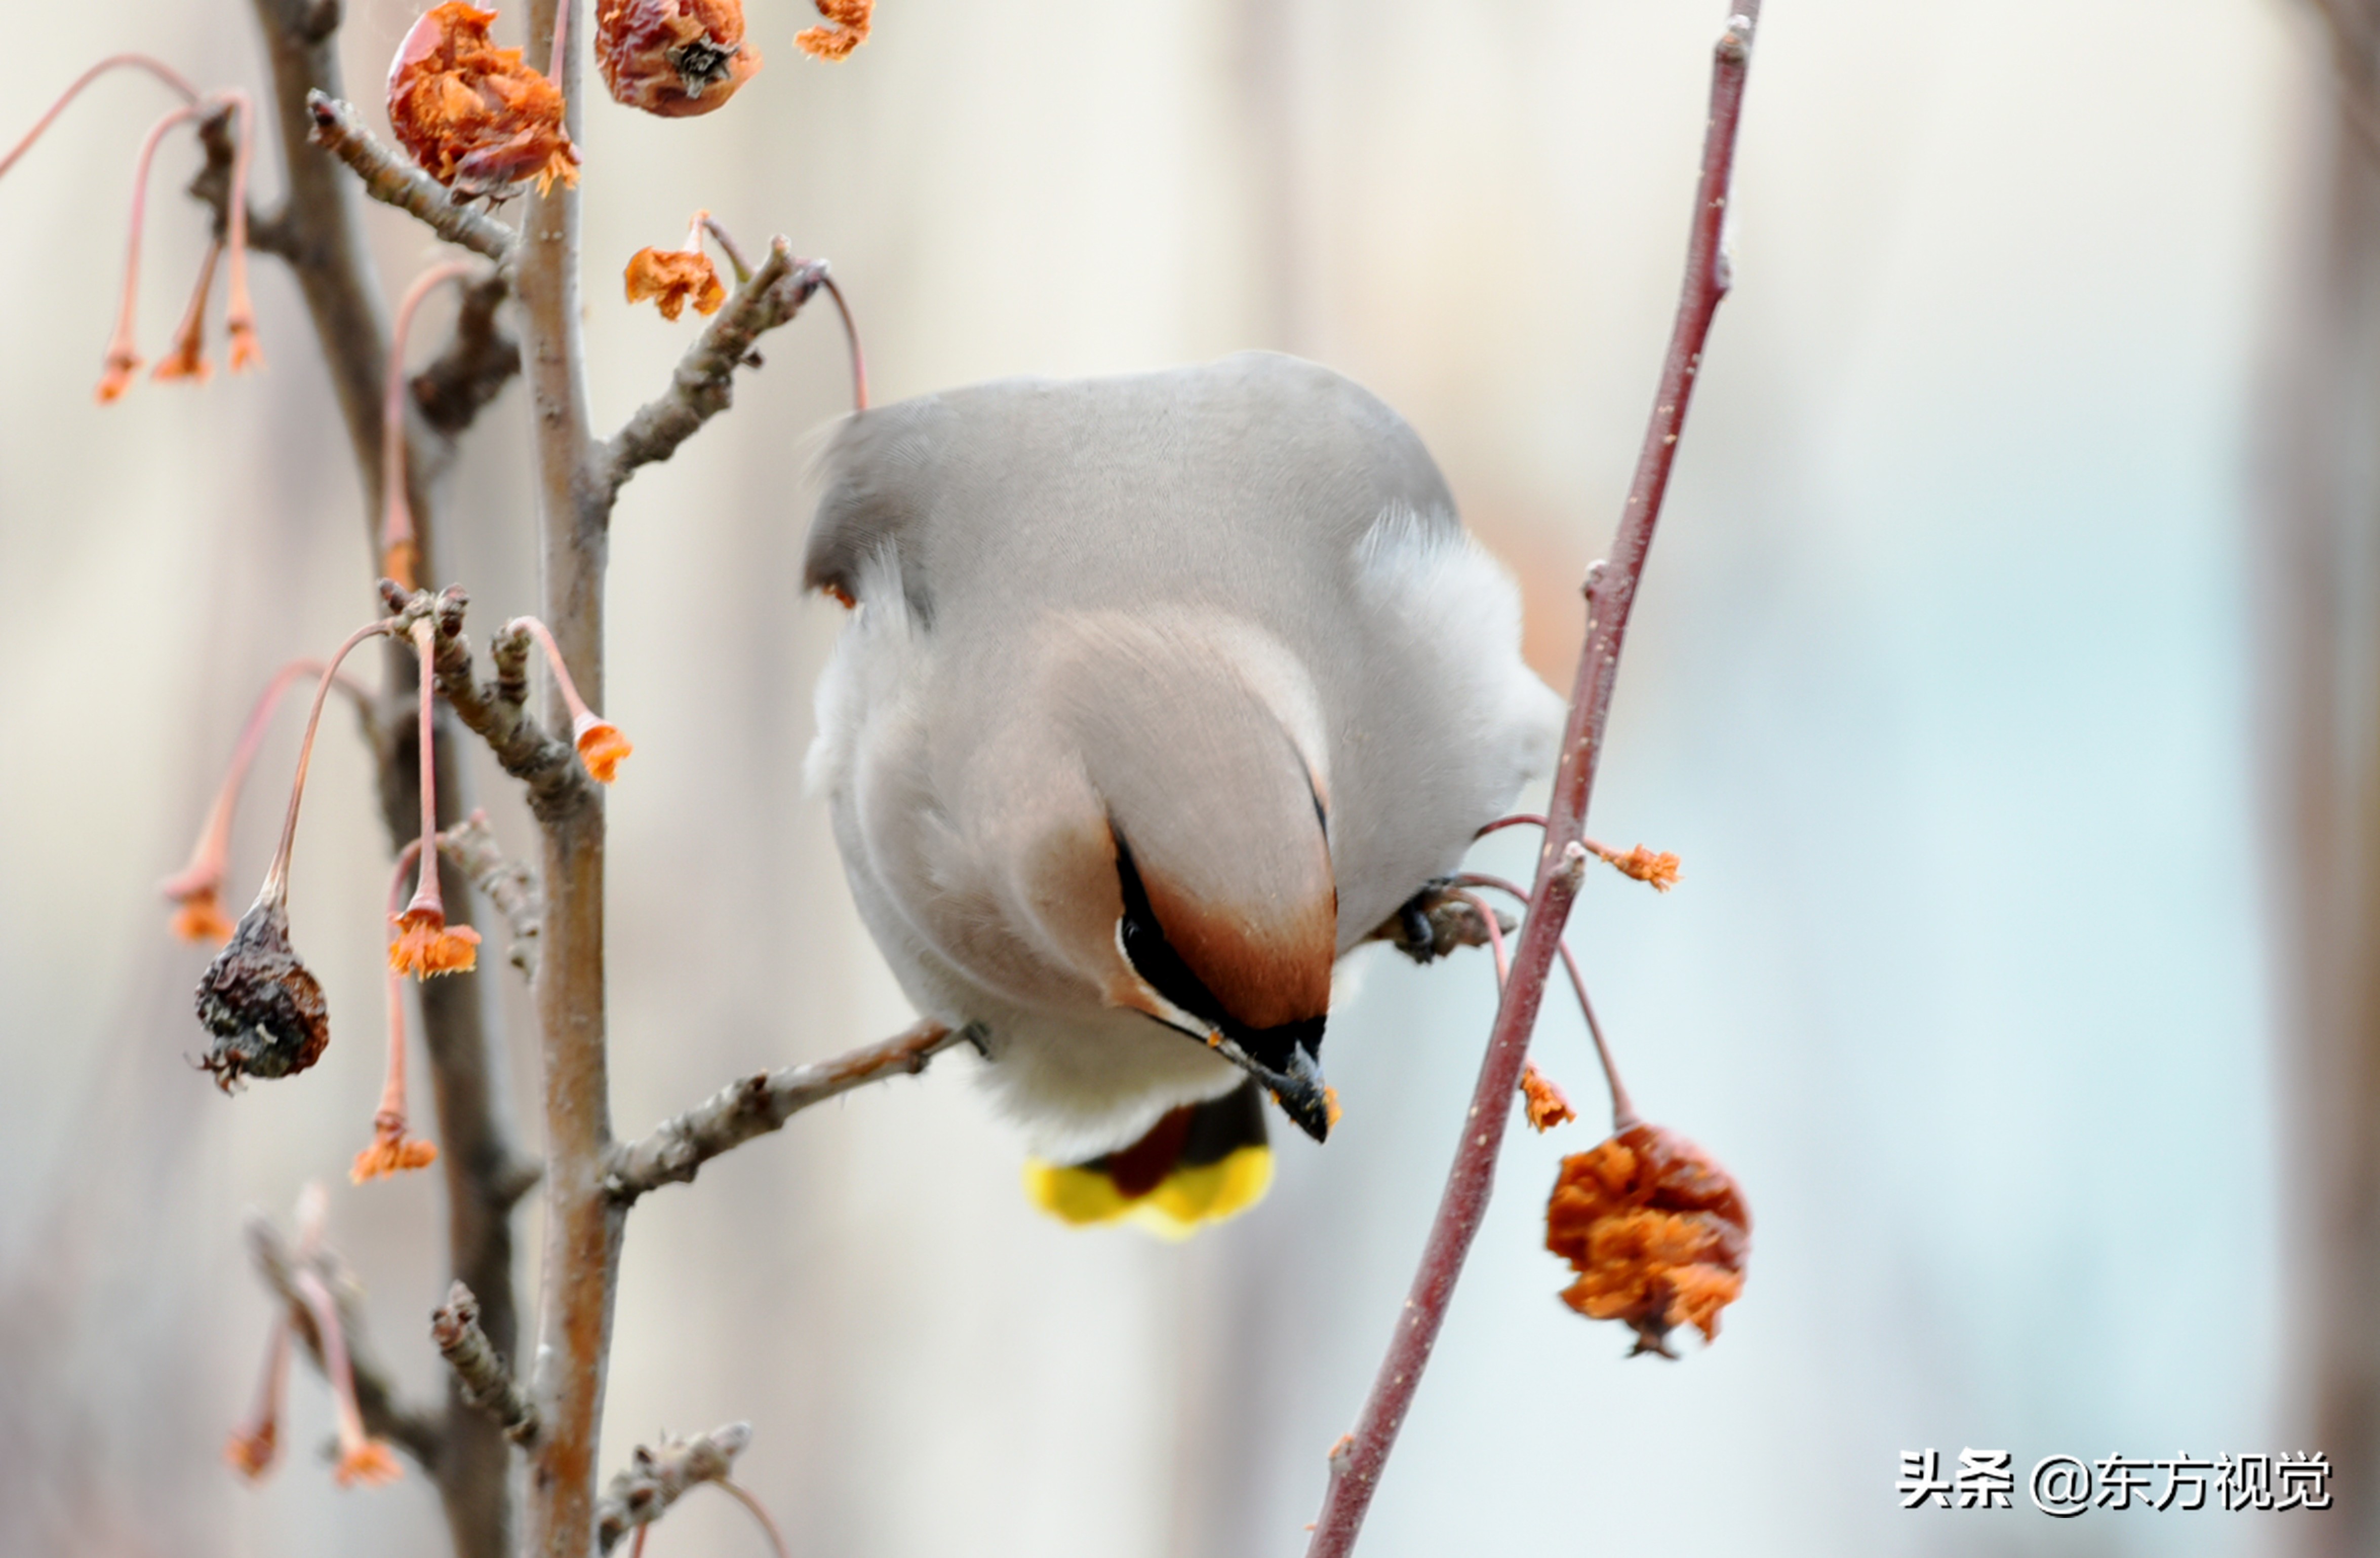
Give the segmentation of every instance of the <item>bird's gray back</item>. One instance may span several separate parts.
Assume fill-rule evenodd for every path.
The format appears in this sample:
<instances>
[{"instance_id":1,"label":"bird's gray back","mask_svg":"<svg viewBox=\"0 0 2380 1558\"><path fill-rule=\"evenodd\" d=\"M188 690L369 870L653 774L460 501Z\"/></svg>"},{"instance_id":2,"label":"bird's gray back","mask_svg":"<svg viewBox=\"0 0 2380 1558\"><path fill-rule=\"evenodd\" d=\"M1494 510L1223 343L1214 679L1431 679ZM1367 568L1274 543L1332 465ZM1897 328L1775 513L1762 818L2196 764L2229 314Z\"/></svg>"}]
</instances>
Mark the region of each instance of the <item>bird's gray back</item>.
<instances>
[{"instance_id":1,"label":"bird's gray back","mask_svg":"<svg viewBox=\"0 0 2380 1558\"><path fill-rule=\"evenodd\" d=\"M978 611L1014 619L1045 607L1220 604L1269 626L1292 626L1341 590L1359 540L1385 512L1401 511L1422 527L1454 527L1452 498L1415 432L1385 404L1341 375L1293 357L1246 352L1208 365L1087 381L1007 380L859 413L841 429L825 454L823 491L806 556L806 584L858 598L870 564L892 553L914 618L929 628L965 631Z\"/></svg>"}]
</instances>

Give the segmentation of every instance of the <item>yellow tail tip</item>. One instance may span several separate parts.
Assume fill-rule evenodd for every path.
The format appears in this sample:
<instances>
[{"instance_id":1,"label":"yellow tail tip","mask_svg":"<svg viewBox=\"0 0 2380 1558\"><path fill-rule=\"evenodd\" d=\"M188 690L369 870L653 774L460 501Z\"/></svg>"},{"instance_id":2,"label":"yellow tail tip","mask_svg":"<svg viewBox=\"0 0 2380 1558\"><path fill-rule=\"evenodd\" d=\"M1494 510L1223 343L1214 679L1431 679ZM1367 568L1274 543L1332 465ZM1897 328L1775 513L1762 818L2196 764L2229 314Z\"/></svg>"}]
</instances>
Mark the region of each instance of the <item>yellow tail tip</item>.
<instances>
[{"instance_id":1,"label":"yellow tail tip","mask_svg":"<svg viewBox=\"0 0 2380 1558\"><path fill-rule=\"evenodd\" d=\"M1259 1144L1241 1146L1215 1162L1178 1167L1146 1195L1127 1198L1106 1173L1090 1165L1059 1165L1028 1158L1022 1173L1027 1197L1038 1208L1062 1222L1080 1227L1126 1220L1171 1242L1186 1238L1203 1225L1224 1221L1258 1203L1269 1189L1274 1170L1269 1147Z\"/></svg>"}]
</instances>

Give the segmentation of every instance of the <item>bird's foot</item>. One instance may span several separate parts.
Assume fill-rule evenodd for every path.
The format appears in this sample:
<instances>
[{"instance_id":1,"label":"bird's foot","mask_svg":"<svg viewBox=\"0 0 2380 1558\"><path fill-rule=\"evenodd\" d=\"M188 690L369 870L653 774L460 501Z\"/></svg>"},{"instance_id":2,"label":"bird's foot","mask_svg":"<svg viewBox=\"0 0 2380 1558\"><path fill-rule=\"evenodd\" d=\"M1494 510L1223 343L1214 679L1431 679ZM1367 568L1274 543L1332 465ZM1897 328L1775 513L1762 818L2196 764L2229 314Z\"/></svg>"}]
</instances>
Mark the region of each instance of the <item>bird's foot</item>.
<instances>
[{"instance_id":1,"label":"bird's foot","mask_svg":"<svg viewBox=\"0 0 2380 1558\"><path fill-rule=\"evenodd\" d=\"M1415 962L1426 965L1461 946L1487 945L1491 939L1481 909L1448 878L1439 878L1428 882L1366 939L1386 941ZM1517 920L1498 911L1498 927L1508 933L1517 928Z\"/></svg>"}]
</instances>

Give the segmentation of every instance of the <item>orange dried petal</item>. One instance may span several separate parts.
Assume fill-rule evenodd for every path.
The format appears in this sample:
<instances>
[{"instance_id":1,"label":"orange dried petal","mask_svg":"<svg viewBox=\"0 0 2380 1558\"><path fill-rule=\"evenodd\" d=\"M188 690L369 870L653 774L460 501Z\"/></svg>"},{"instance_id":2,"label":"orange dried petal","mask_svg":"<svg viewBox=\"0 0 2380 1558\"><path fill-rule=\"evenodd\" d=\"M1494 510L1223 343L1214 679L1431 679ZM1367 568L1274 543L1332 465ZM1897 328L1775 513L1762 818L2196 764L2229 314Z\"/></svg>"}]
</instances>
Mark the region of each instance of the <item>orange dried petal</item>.
<instances>
[{"instance_id":1,"label":"orange dried petal","mask_svg":"<svg viewBox=\"0 0 2380 1558\"><path fill-rule=\"evenodd\" d=\"M626 300L633 304L652 298L665 320L676 321L690 300L698 313L708 315L719 310L727 295L711 261L704 253L684 250L659 250L647 247L633 255L624 273Z\"/></svg>"},{"instance_id":2,"label":"orange dried petal","mask_svg":"<svg viewBox=\"0 0 2380 1558\"><path fill-rule=\"evenodd\" d=\"M193 942L211 942L219 946L229 942L236 927L223 908L217 888L210 883L178 896L171 925L172 932L181 939Z\"/></svg>"},{"instance_id":3,"label":"orange dried petal","mask_svg":"<svg viewBox=\"0 0 2380 1558\"><path fill-rule=\"evenodd\" d=\"M613 783L618 763L633 753L633 747L612 724L601 720L590 720L577 732L576 747L590 776L604 784Z\"/></svg>"},{"instance_id":4,"label":"orange dried petal","mask_svg":"<svg viewBox=\"0 0 2380 1558\"><path fill-rule=\"evenodd\" d=\"M261 368L266 365L252 322L236 318L227 321L228 356L228 370L236 373Z\"/></svg>"},{"instance_id":5,"label":"orange dried petal","mask_svg":"<svg viewBox=\"0 0 2380 1558\"><path fill-rule=\"evenodd\" d=\"M277 1425L268 1420L252 1428L234 1430L228 1437L225 1448L225 1461L244 1479L252 1482L261 1480L272 1468L277 1457Z\"/></svg>"},{"instance_id":6,"label":"orange dried petal","mask_svg":"<svg viewBox=\"0 0 2380 1558\"><path fill-rule=\"evenodd\" d=\"M390 919L397 934L388 949L389 967L399 973L414 973L422 979L443 973L472 970L480 936L468 926L446 926L442 912L427 909L410 909Z\"/></svg>"},{"instance_id":7,"label":"orange dried petal","mask_svg":"<svg viewBox=\"0 0 2380 1558\"><path fill-rule=\"evenodd\" d=\"M1534 1062L1526 1063L1519 1086L1524 1100L1526 1119L1533 1130L1541 1133L1577 1117L1561 1090L1542 1073Z\"/></svg>"},{"instance_id":8,"label":"orange dried petal","mask_svg":"<svg viewBox=\"0 0 2380 1558\"><path fill-rule=\"evenodd\" d=\"M401 1467L385 1443L378 1440L367 1440L344 1452L334 1469L334 1481L343 1488L360 1483L367 1486L383 1485L398 1479L402 1474Z\"/></svg>"},{"instance_id":9,"label":"orange dried petal","mask_svg":"<svg viewBox=\"0 0 2380 1558\"><path fill-rule=\"evenodd\" d=\"M437 1158L437 1148L428 1141L406 1136L401 1126L395 1131L377 1131L373 1142L357 1154L351 1166L351 1182L355 1184L430 1166Z\"/></svg>"},{"instance_id":10,"label":"orange dried petal","mask_svg":"<svg viewBox=\"0 0 2380 1558\"><path fill-rule=\"evenodd\" d=\"M818 58L828 60L844 59L868 39L872 26L873 0L816 0L817 10L832 25L807 29L794 39L799 48Z\"/></svg>"},{"instance_id":11,"label":"orange dried petal","mask_svg":"<svg viewBox=\"0 0 2380 1558\"><path fill-rule=\"evenodd\" d=\"M103 362L103 375L95 391L96 400L102 404L111 404L122 396L144 361L136 353L127 348L110 349Z\"/></svg>"}]
</instances>

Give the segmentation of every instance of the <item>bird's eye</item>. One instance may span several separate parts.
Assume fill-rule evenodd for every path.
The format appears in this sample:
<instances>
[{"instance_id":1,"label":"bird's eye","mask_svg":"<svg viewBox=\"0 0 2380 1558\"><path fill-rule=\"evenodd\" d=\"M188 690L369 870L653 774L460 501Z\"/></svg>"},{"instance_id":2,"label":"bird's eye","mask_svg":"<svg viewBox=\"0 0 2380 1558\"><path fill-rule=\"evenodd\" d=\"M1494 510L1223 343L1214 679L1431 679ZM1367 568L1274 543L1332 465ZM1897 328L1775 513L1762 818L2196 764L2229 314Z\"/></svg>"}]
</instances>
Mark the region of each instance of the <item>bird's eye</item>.
<instances>
[{"instance_id":1,"label":"bird's eye","mask_svg":"<svg viewBox=\"0 0 2380 1558\"><path fill-rule=\"evenodd\" d=\"M1212 1029L1224 1027L1229 1019L1223 1006L1166 938L1123 834L1115 831L1116 864L1123 907L1118 939L1127 961L1147 984L1168 1002Z\"/></svg>"}]
</instances>

